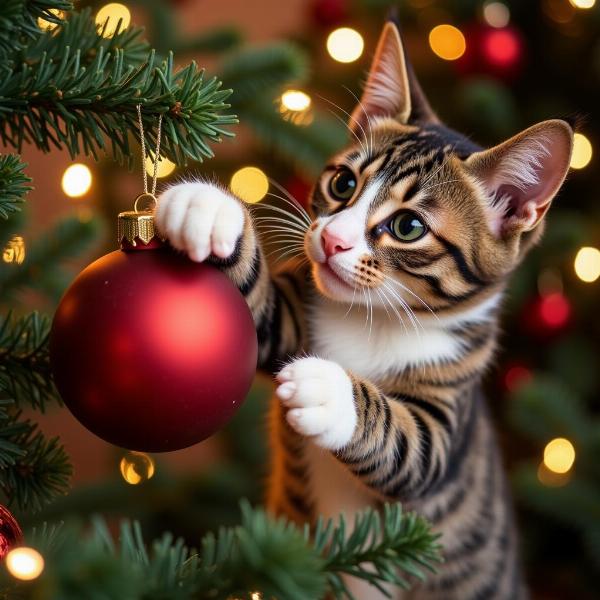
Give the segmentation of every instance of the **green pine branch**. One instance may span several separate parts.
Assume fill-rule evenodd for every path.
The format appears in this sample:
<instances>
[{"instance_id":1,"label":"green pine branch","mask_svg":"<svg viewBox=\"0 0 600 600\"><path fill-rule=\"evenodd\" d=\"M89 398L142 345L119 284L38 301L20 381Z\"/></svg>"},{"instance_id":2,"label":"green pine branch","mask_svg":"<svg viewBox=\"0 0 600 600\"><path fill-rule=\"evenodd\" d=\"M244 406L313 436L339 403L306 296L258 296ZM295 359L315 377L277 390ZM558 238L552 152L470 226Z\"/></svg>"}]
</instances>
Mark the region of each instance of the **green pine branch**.
<instances>
[{"instance_id":1,"label":"green pine branch","mask_svg":"<svg viewBox=\"0 0 600 600\"><path fill-rule=\"evenodd\" d=\"M263 598L279 598L289 600L317 600L332 592L336 598L351 597L339 574L350 571L352 561L365 559L371 563L373 572L362 568L352 573L378 586L386 582L400 582L407 587L409 575L422 576L420 565L431 571L440 560L439 547L422 519L411 514L403 514L400 506L386 506L384 521L379 521L370 508L357 518L358 531L348 536L343 518L336 527L329 523L322 527L315 541L311 541L308 529L303 530L283 519L273 519L261 510L254 510L246 503L242 503L242 524L205 535L200 541L198 553L167 534L146 547L139 523L122 522L118 544L113 541L104 522L96 519L90 532L84 535L81 526L70 525L59 530L47 526L27 537L27 543L39 549L45 558L46 567L39 579L27 584L12 582L6 572L2 573L5 594L21 593L23 598L76 600L101 594L105 597L160 599L202 599L249 598L251 592L260 592ZM394 574L398 568L402 571L402 576Z\"/></svg>"},{"instance_id":2,"label":"green pine branch","mask_svg":"<svg viewBox=\"0 0 600 600\"><path fill-rule=\"evenodd\" d=\"M20 157L16 155L2 155L0 158L0 218L7 219L10 213L16 212L20 210L20 205L24 202L24 198L28 191L32 189L29 185L31 179L25 175L24 170L26 165L20 161Z\"/></svg>"}]
</instances>

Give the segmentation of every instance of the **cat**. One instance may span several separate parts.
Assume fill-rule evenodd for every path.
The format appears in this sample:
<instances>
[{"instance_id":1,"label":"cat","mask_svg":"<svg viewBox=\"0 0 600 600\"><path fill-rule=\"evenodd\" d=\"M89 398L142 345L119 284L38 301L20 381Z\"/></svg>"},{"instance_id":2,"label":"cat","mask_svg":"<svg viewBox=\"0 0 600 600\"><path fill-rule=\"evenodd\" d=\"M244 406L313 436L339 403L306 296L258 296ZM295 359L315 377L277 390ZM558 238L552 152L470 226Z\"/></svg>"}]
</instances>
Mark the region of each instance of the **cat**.
<instances>
[{"instance_id":1,"label":"cat","mask_svg":"<svg viewBox=\"0 0 600 600\"><path fill-rule=\"evenodd\" d=\"M510 275L542 233L544 217L569 168L574 130L562 119L540 122L492 149L484 149L442 124L430 107L404 55L399 29L390 21L383 28L362 97L348 121L354 142L325 166L310 196L311 220L289 216L289 232L301 236L309 266L270 274L250 211L227 190L206 182L180 183L159 197L155 223L171 244L197 262L209 260L225 272L244 295L255 319L259 344L259 367L275 375L277 386L269 417L273 455L267 507L301 524L320 515L335 518L342 512L349 518L365 507L380 507L383 501L398 501L428 518L441 536L445 561L437 573L407 592L389 588L392 598L461 600L526 598L527 594L520 566L510 499L499 453L479 383L494 359L502 294ZM373 600L385 597L367 582L347 579L356 600Z\"/></svg>"}]
</instances>

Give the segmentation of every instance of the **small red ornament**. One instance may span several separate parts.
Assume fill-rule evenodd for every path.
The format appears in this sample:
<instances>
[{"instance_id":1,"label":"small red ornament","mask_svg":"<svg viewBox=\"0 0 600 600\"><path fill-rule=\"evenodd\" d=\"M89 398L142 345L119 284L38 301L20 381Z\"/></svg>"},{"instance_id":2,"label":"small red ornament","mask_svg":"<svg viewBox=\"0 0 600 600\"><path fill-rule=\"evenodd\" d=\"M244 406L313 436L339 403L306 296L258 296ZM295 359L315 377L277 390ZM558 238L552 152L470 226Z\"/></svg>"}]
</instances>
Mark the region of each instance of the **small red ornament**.
<instances>
[{"instance_id":1,"label":"small red ornament","mask_svg":"<svg viewBox=\"0 0 600 600\"><path fill-rule=\"evenodd\" d=\"M315 23L323 27L331 27L339 24L347 18L349 10L348 9L348 0L314 0L311 5L311 14Z\"/></svg>"},{"instance_id":2,"label":"small red ornament","mask_svg":"<svg viewBox=\"0 0 600 600\"><path fill-rule=\"evenodd\" d=\"M4 506L0 504L0 560L3 559L10 550L21 543L23 534L19 525L10 511Z\"/></svg>"},{"instance_id":3,"label":"small red ornament","mask_svg":"<svg viewBox=\"0 0 600 600\"><path fill-rule=\"evenodd\" d=\"M245 300L225 275L212 265L195 263L163 244L154 234L152 212L130 212L119 215L121 249L101 257L79 274L60 302L53 323L50 339L50 357L56 385L65 403L79 421L91 431L108 442L133 450L152 452L179 450L209 437L229 420L242 403L253 379L257 360L257 339L252 317Z\"/></svg>"}]
</instances>

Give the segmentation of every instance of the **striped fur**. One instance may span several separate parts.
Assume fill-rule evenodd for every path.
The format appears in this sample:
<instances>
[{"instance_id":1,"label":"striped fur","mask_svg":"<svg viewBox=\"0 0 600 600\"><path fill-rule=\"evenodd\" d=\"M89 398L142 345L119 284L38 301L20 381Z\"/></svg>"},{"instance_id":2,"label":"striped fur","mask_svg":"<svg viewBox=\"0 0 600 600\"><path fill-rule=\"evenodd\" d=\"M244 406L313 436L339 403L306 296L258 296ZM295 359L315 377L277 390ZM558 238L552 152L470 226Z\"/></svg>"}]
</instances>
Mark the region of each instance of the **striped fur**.
<instances>
[{"instance_id":1,"label":"striped fur","mask_svg":"<svg viewBox=\"0 0 600 600\"><path fill-rule=\"evenodd\" d=\"M251 213L226 191L204 183L178 185L166 192L158 203L157 224L173 245L197 260L209 259L227 274L247 300L258 331L260 368L276 375L279 385L269 415L272 464L267 502L270 510L301 523L344 513L349 517L366 506L379 507L383 501L399 501L429 518L441 536L446 559L438 574L408 592L389 590L393 598L471 600L526 598L510 502L495 436L481 391L481 380L492 363L497 343L500 301L509 276L541 234L543 218L568 169L572 140L572 129L563 121L548 121L532 127L493 149L484 151L468 139L442 125L428 105L404 57L397 29L388 23L383 32L364 97L349 122L355 142L326 165L311 194L311 223L303 234L308 268L293 262L270 274ZM402 241L388 225L400 211L409 211L425 224L426 234L412 242ZM355 176L354 195L342 201L332 195L331 181L343 167ZM348 581L357 600L376 600L383 595L362 582Z\"/></svg>"}]
</instances>

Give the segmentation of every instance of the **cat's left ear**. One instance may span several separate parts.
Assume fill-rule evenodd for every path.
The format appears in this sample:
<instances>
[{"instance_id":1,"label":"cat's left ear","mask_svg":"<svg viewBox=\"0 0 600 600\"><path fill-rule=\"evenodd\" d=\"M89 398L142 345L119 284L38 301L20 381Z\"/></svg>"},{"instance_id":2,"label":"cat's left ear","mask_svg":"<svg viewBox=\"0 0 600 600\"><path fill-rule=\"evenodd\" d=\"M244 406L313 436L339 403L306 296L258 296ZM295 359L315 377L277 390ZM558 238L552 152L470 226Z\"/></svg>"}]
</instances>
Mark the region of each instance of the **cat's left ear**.
<instances>
[{"instance_id":1,"label":"cat's left ear","mask_svg":"<svg viewBox=\"0 0 600 600\"><path fill-rule=\"evenodd\" d=\"M562 120L549 120L534 125L494 148L472 154L465 162L468 170L483 188L489 204L490 225L495 234L501 237L533 230L541 221L562 184L569 169L573 143L573 130L567 122Z\"/></svg>"}]
</instances>

